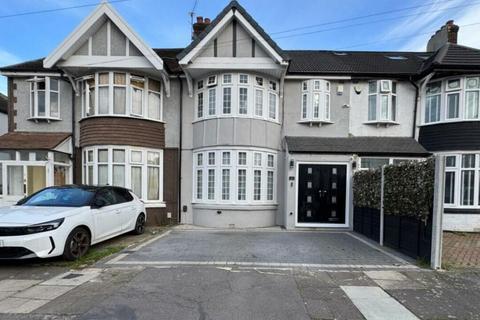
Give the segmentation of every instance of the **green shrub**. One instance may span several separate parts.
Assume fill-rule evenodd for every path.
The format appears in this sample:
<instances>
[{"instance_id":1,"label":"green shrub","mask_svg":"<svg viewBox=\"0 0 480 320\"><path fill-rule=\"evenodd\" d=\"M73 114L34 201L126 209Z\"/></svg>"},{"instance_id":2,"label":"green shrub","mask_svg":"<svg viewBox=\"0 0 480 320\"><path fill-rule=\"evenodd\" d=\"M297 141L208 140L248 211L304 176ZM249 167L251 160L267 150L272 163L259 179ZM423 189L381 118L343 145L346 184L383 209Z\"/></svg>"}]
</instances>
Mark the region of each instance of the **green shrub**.
<instances>
[{"instance_id":1,"label":"green shrub","mask_svg":"<svg viewBox=\"0 0 480 320\"><path fill-rule=\"evenodd\" d=\"M435 167L433 157L426 161L416 162L409 162L396 166L386 166L385 171L384 202L384 213L392 215L411 216L419 219L425 221L432 210L433 205L434 183L434 175Z\"/></svg>"},{"instance_id":2,"label":"green shrub","mask_svg":"<svg viewBox=\"0 0 480 320\"><path fill-rule=\"evenodd\" d=\"M359 207L380 209L381 170L367 170L365 171L357 171L354 175L353 180L353 184L354 206Z\"/></svg>"},{"instance_id":3,"label":"green shrub","mask_svg":"<svg viewBox=\"0 0 480 320\"><path fill-rule=\"evenodd\" d=\"M399 165L390 165L385 167L384 206L384 213L389 215L412 216L425 222L432 209L433 203L434 181L434 159L430 158L426 161L416 162L412 161L403 163ZM376 170L360 171L354 173L353 182L354 206L380 209L381 183L381 169Z\"/></svg>"}]
</instances>

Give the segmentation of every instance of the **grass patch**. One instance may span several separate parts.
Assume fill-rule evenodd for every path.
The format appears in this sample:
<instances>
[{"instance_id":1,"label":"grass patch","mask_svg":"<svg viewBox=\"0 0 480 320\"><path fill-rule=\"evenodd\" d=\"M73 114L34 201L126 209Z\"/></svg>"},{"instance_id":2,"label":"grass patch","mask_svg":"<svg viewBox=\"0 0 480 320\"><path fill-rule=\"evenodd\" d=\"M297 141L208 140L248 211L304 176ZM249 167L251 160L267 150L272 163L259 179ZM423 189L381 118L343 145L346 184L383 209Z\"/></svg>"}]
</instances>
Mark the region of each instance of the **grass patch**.
<instances>
[{"instance_id":1,"label":"grass patch","mask_svg":"<svg viewBox=\"0 0 480 320\"><path fill-rule=\"evenodd\" d=\"M98 247L91 247L85 256L77 260L73 261L68 261L62 260L49 263L47 264L50 265L64 267L72 269L78 269L87 267L91 265L104 258L119 252L127 247L123 245L107 246L103 246L99 245Z\"/></svg>"},{"instance_id":2,"label":"grass patch","mask_svg":"<svg viewBox=\"0 0 480 320\"><path fill-rule=\"evenodd\" d=\"M423 258L417 258L416 263L418 267L422 268L427 269L431 267L430 262Z\"/></svg>"}]
</instances>

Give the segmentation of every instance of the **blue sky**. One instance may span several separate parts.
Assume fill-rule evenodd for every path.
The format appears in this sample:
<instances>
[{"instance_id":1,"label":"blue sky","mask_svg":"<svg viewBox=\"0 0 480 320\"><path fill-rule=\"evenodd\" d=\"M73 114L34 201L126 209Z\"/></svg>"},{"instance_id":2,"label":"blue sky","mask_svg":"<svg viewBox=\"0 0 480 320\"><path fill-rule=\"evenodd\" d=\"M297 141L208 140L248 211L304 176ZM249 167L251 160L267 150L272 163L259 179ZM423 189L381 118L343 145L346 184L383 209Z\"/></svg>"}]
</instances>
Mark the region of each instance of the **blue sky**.
<instances>
[{"instance_id":1,"label":"blue sky","mask_svg":"<svg viewBox=\"0 0 480 320\"><path fill-rule=\"evenodd\" d=\"M313 0L241 0L239 1L283 49L388 50L423 51L430 34L448 20L453 19L461 26L459 40L461 44L480 48L480 0L406 0L402 1L380 0L345 0L341 1ZM96 3L100 0L3 0L0 9L0 28L1 32L0 53L0 65L7 65L46 56L92 11L94 7L86 7L46 13L5 17L13 14ZM153 47L183 47L189 44L191 31L189 14L196 0L129 0L113 4L133 28ZM196 14L206 17L214 18L228 2L228 0L198 0ZM420 5L422 7L338 23L329 23L341 20L406 8ZM0 92L6 93L6 79L0 76ZM281 32L295 28L303 28L295 31ZM317 27L304 28L313 24Z\"/></svg>"}]
</instances>

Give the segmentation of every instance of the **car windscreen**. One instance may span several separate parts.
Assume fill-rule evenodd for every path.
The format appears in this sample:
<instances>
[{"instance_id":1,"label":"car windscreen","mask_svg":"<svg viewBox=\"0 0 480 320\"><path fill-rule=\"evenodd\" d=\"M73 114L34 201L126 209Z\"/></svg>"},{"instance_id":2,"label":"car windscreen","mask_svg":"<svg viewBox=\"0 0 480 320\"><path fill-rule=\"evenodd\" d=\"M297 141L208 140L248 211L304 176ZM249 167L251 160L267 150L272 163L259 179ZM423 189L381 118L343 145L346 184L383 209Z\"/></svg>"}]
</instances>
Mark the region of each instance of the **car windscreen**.
<instances>
[{"instance_id":1,"label":"car windscreen","mask_svg":"<svg viewBox=\"0 0 480 320\"><path fill-rule=\"evenodd\" d=\"M89 205L95 193L95 189L71 188L48 188L37 193L28 198L22 203L19 205L26 206L40 206L63 207L80 207Z\"/></svg>"}]
</instances>

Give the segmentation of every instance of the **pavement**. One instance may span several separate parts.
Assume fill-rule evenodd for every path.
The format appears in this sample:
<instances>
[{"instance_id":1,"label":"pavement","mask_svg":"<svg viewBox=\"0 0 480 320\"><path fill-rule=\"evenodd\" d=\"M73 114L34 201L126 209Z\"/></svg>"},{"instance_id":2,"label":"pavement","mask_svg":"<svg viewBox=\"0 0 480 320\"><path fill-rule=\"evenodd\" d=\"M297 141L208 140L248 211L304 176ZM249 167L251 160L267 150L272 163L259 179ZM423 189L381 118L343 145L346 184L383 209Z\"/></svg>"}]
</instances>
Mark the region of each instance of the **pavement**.
<instances>
[{"instance_id":1,"label":"pavement","mask_svg":"<svg viewBox=\"0 0 480 320\"><path fill-rule=\"evenodd\" d=\"M184 230L174 229L132 249L128 249L88 269L51 274L48 280L44 269L30 276L26 270L5 277L0 276L0 319L240 319L413 319L480 319L480 271L470 270L463 272L436 272L414 266L410 260L377 246L354 234L331 232L244 231L212 230ZM18 269L30 268L24 265Z\"/></svg>"}]
</instances>

